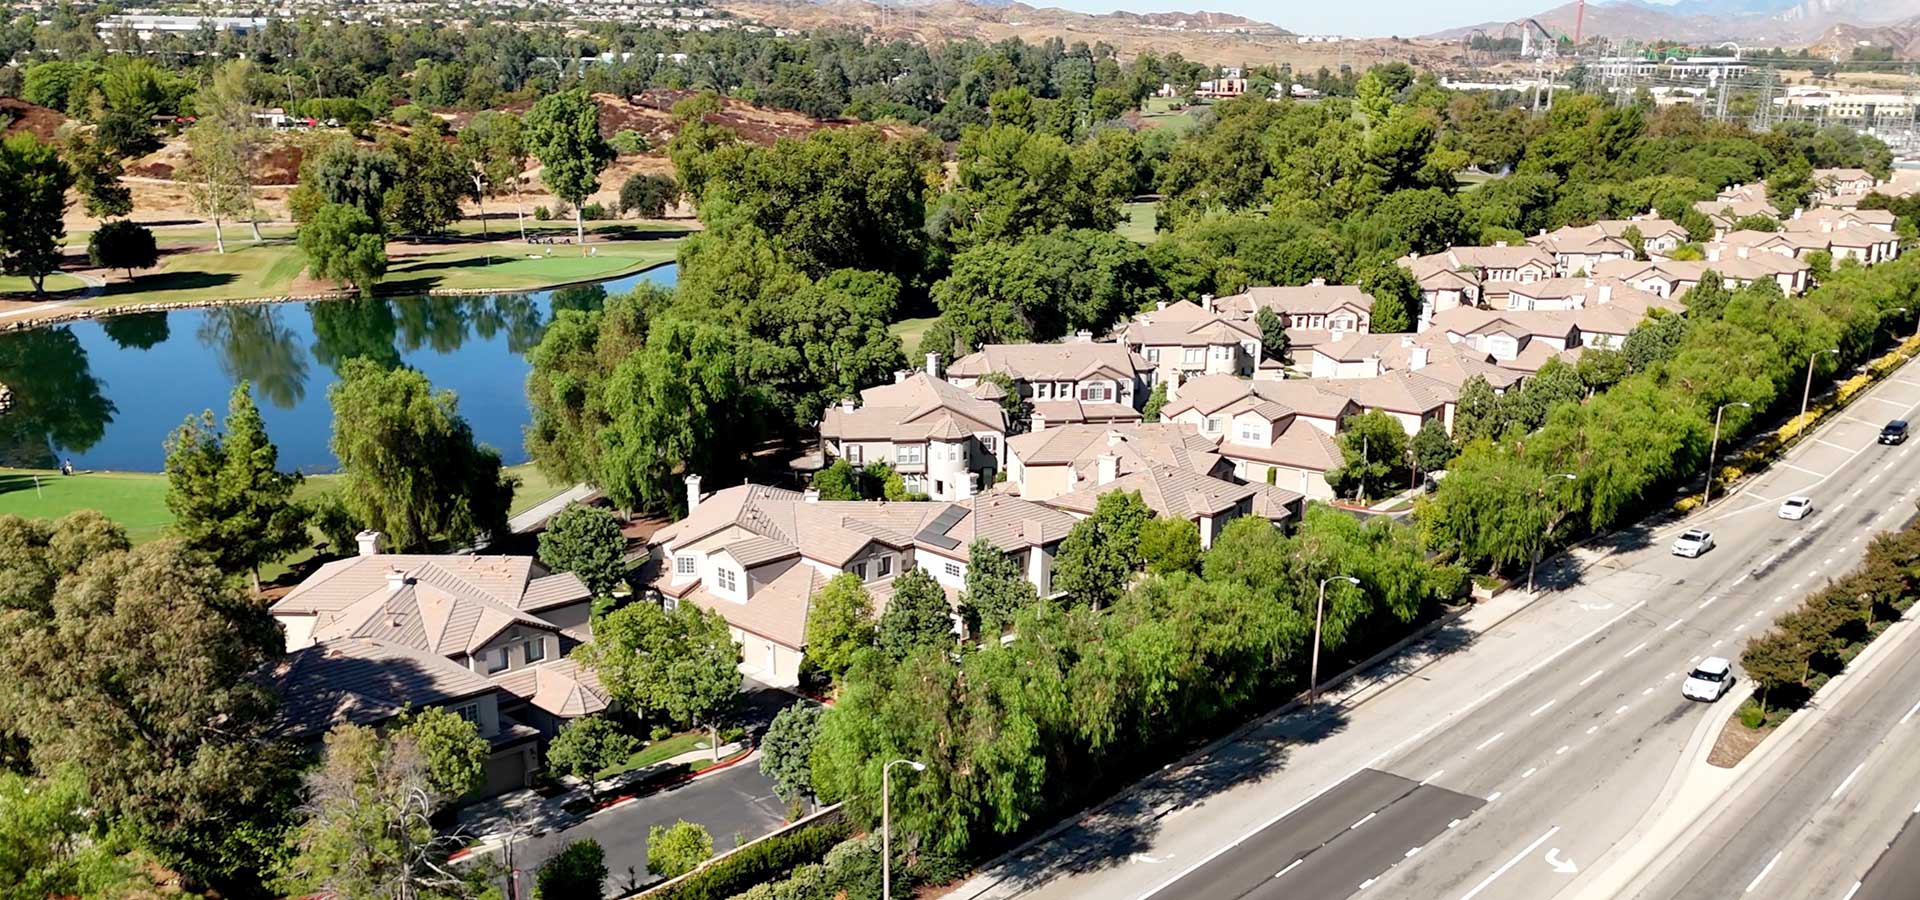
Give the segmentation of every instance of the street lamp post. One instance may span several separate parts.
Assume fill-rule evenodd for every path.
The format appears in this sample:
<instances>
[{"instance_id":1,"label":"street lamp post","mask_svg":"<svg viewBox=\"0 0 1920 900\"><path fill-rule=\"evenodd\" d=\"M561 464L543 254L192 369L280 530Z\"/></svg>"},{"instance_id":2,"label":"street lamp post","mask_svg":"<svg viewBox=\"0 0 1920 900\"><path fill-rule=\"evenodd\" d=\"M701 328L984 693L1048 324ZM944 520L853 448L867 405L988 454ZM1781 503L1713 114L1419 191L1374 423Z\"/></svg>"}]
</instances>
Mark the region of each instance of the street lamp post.
<instances>
[{"instance_id":1,"label":"street lamp post","mask_svg":"<svg viewBox=\"0 0 1920 900\"><path fill-rule=\"evenodd\" d=\"M1717 453L1717 443L1720 435L1723 412L1729 406L1738 406L1751 409L1751 403L1740 401L1734 401L1719 405L1716 410L1713 438L1710 448L1710 453L1706 471L1706 483L1702 505L1703 509L1710 501L1714 475L1714 470Z\"/></svg>"},{"instance_id":2,"label":"street lamp post","mask_svg":"<svg viewBox=\"0 0 1920 900\"><path fill-rule=\"evenodd\" d=\"M1528 593L1533 594L1535 583L1535 574L1541 551L1537 546L1529 563ZM1577 480L1577 476L1571 473L1555 473L1544 479L1536 493L1537 500L1543 499L1547 481L1555 479ZM1550 534L1542 535L1542 547L1550 535ZM1548 528L1549 534L1552 528Z\"/></svg>"},{"instance_id":3,"label":"street lamp post","mask_svg":"<svg viewBox=\"0 0 1920 900\"><path fill-rule=\"evenodd\" d=\"M1324 579L1319 582L1314 631L1314 639L1310 664L1309 703L1313 703L1317 698L1318 679L1317 674L1321 646L1325 596L1327 584L1334 581L1343 581L1356 586L1360 583L1358 579L1350 576L1341 575Z\"/></svg>"},{"instance_id":4,"label":"street lamp post","mask_svg":"<svg viewBox=\"0 0 1920 900\"><path fill-rule=\"evenodd\" d=\"M1803 390L1803 400L1799 415L1803 418L1806 412L1810 398L1811 381L1814 369L1814 363L1822 352L1839 356L1840 351L1836 349L1828 349L1823 351L1817 351L1809 356L1805 386Z\"/></svg>"},{"instance_id":5,"label":"street lamp post","mask_svg":"<svg viewBox=\"0 0 1920 900\"><path fill-rule=\"evenodd\" d=\"M883 900L891 900L890 851L890 771L893 766L903 764L910 766L916 772L922 772L927 767L921 762L904 759L896 759L883 765L883 848L882 859L883 891L882 896Z\"/></svg>"}]
</instances>

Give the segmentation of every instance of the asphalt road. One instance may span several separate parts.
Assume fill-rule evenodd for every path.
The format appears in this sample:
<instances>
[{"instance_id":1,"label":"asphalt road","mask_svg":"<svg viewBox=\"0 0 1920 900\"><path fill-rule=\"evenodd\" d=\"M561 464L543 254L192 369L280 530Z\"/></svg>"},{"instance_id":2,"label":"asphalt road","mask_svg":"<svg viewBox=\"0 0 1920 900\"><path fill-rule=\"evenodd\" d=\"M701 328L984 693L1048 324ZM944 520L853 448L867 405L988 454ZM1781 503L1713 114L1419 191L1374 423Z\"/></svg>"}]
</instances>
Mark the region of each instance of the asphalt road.
<instances>
[{"instance_id":1,"label":"asphalt road","mask_svg":"<svg viewBox=\"0 0 1920 900\"><path fill-rule=\"evenodd\" d=\"M709 776L608 809L573 826L520 841L515 848L516 866L526 873L522 878L523 896L531 896L532 873L540 863L573 841L590 838L599 842L606 855L609 897L625 895L653 880L646 871L647 832L652 825L670 826L681 819L705 826L713 837L716 853L736 846L735 835L748 841L779 828L785 821L784 806L774 794L770 781L760 774L756 761L750 760Z\"/></svg>"},{"instance_id":2,"label":"asphalt road","mask_svg":"<svg viewBox=\"0 0 1920 900\"><path fill-rule=\"evenodd\" d=\"M1580 572L1552 571L1566 588L1499 622L1486 623L1379 693L1283 719L1201 762L1156 778L1130 798L966 886L960 898L1111 897L1133 900L1265 896L1335 900L1351 896L1457 900L1547 900L1570 888L1582 870L1621 842L1654 804L1703 718L1724 719L1732 707L1688 702L1678 692L1685 672L1706 655L1737 657L1745 642L1809 591L1853 567L1874 533L1899 526L1911 515L1920 477L1920 441L1884 448L1874 441L1886 418L1920 416L1920 373L1909 371L1880 385L1734 497L1678 526L1619 535L1615 552ZM1697 560L1672 557L1667 546L1683 526L1712 529L1719 548ZM1777 518L1779 500L1798 493L1814 497L1817 512L1801 522ZM1328 830L1355 809L1373 818L1343 833ZM1715 875L1714 887L1744 888L1751 875Z\"/></svg>"}]
</instances>

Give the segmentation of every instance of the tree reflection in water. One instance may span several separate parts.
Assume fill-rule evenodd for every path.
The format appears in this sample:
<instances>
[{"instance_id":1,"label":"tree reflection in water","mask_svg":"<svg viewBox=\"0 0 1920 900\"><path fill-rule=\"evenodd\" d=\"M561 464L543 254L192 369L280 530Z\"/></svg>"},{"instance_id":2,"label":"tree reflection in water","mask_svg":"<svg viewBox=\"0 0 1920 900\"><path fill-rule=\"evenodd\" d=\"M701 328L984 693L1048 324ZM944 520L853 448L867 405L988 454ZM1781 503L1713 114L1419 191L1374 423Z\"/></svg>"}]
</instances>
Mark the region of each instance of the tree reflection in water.
<instances>
[{"instance_id":1,"label":"tree reflection in water","mask_svg":"<svg viewBox=\"0 0 1920 900\"><path fill-rule=\"evenodd\" d=\"M102 382L92 375L86 351L68 326L23 330L0 336L0 382L10 386L14 395L11 409L0 418L0 460L9 465L43 468L57 467L59 449L83 453L101 439L118 410L104 394Z\"/></svg>"},{"instance_id":2,"label":"tree reflection in water","mask_svg":"<svg viewBox=\"0 0 1920 900\"><path fill-rule=\"evenodd\" d=\"M300 345L296 331L285 324L278 305L238 305L207 308L197 334L202 344L215 352L222 372L235 381L251 381L259 396L279 409L291 409L305 397L309 366L308 356Z\"/></svg>"},{"instance_id":3,"label":"tree reflection in water","mask_svg":"<svg viewBox=\"0 0 1920 900\"><path fill-rule=\"evenodd\" d=\"M315 339L313 349L314 357L338 374L345 362L353 358L366 358L386 367L398 367L401 357L395 345L396 325L391 301L377 298L315 302L307 304Z\"/></svg>"},{"instance_id":4,"label":"tree reflection in water","mask_svg":"<svg viewBox=\"0 0 1920 900\"><path fill-rule=\"evenodd\" d=\"M164 312L144 312L112 316L101 320L102 331L122 349L149 349L167 340L170 335L168 314Z\"/></svg>"}]
</instances>

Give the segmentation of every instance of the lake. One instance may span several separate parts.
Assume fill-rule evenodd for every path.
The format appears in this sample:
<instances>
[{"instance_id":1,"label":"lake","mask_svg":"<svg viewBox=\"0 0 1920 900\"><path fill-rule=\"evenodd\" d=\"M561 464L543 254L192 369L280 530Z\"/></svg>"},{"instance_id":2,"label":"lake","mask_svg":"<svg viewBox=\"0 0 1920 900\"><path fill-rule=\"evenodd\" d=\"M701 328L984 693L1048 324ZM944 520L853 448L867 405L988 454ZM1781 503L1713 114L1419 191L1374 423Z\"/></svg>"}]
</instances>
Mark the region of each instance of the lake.
<instances>
[{"instance_id":1,"label":"lake","mask_svg":"<svg viewBox=\"0 0 1920 900\"><path fill-rule=\"evenodd\" d=\"M531 420L524 387L530 367L524 355L537 343L558 309L596 309L608 295L626 292L643 281L670 286L677 282L677 267L668 265L605 282L548 291L464 297L408 297L211 307L133 314L0 335L0 380L15 392L13 409L0 417L0 465L51 468L69 457L79 469L157 471L163 469L163 440L189 416L210 409L223 419L233 385L249 380L283 468L322 473L337 465L328 447L332 414L327 395L339 365L358 355L423 371L437 389L453 390L478 439L498 450L508 465L526 461L521 429Z\"/></svg>"}]
</instances>

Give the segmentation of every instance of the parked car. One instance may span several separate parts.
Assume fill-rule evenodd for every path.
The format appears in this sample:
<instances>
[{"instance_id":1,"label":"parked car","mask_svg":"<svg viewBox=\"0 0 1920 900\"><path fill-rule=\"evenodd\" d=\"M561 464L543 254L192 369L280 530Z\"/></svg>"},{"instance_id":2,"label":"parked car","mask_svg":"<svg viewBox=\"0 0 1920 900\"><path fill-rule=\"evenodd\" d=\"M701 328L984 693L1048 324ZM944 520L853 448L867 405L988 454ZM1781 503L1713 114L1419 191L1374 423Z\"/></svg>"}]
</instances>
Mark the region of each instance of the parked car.
<instances>
[{"instance_id":1,"label":"parked car","mask_svg":"<svg viewBox=\"0 0 1920 900\"><path fill-rule=\"evenodd\" d=\"M1691 529L1682 533L1675 541L1671 549L1674 555L1691 558L1695 558L1712 549L1714 545L1713 539L1710 532L1697 529Z\"/></svg>"},{"instance_id":2,"label":"parked car","mask_svg":"<svg viewBox=\"0 0 1920 900\"><path fill-rule=\"evenodd\" d=\"M1783 519L1796 520L1804 519L1811 513L1813 506L1811 498L1804 496L1794 496L1786 499L1781 505L1778 511L1778 516Z\"/></svg>"},{"instance_id":3,"label":"parked car","mask_svg":"<svg viewBox=\"0 0 1920 900\"><path fill-rule=\"evenodd\" d=\"M1730 689L1734 681L1729 660L1718 657L1709 657L1701 662L1687 677L1682 686L1683 698L1707 702L1717 701Z\"/></svg>"},{"instance_id":4,"label":"parked car","mask_svg":"<svg viewBox=\"0 0 1920 900\"><path fill-rule=\"evenodd\" d=\"M1878 442L1882 444L1893 445L1904 443L1908 432L1908 421L1895 419L1885 425L1879 435Z\"/></svg>"}]
</instances>

